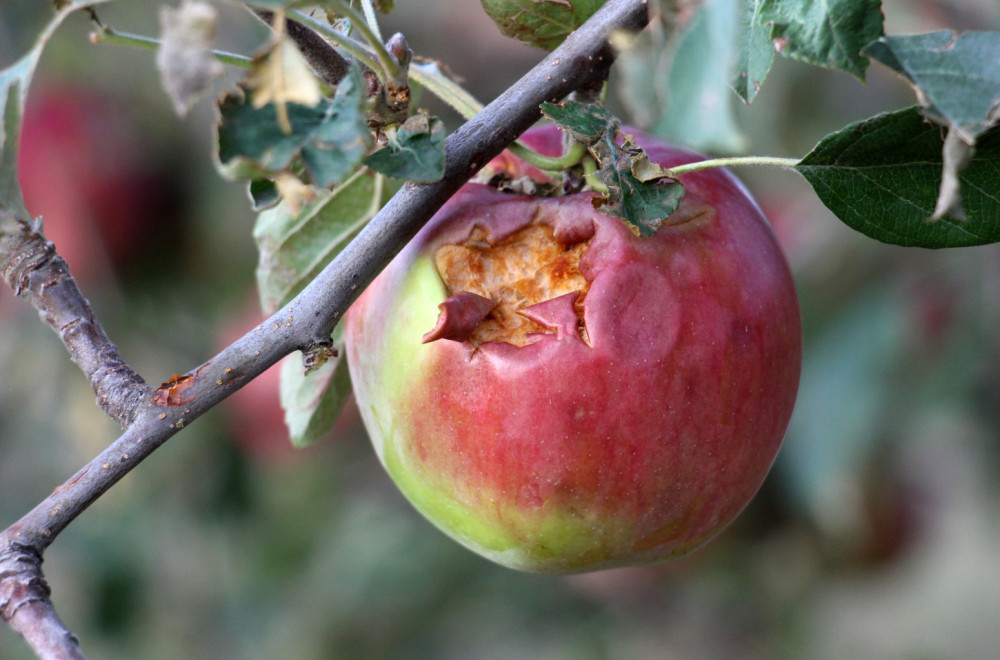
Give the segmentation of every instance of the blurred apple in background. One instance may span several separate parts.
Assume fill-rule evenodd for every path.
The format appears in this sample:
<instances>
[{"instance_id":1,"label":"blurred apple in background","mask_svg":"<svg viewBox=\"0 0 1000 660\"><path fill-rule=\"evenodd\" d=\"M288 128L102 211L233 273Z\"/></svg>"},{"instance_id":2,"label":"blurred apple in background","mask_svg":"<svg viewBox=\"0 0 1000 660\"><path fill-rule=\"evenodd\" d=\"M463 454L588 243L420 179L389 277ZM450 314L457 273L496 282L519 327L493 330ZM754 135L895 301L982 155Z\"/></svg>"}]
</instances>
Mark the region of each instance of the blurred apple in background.
<instances>
[{"instance_id":1,"label":"blurred apple in background","mask_svg":"<svg viewBox=\"0 0 1000 660\"><path fill-rule=\"evenodd\" d=\"M180 242L181 191L170 154L157 141L146 139L144 127L127 101L84 88L52 84L33 88L27 102L18 157L18 171L27 210L34 216L43 218L45 234L70 265L72 274L83 282L102 281L165 264Z\"/></svg>"}]
</instances>

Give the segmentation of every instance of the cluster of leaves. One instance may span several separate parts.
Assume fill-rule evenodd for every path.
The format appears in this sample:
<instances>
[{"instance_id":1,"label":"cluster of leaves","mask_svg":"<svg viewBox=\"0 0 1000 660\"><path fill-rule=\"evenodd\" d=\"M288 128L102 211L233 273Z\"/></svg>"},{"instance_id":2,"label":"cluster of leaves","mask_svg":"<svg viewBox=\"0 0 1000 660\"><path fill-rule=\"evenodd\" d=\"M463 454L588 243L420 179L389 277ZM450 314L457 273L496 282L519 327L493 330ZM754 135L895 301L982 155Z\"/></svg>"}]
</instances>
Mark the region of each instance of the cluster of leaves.
<instances>
[{"instance_id":1,"label":"cluster of leaves","mask_svg":"<svg viewBox=\"0 0 1000 660\"><path fill-rule=\"evenodd\" d=\"M872 117L826 137L796 165L826 205L851 227L880 241L910 246L951 247L984 244L1000 240L1000 205L992 190L1000 165L997 148L1000 137L1000 77L995 64L1000 58L1000 32L937 33L902 36L884 35L880 0L838 0L828 3L810 3L799 0L755 0L748 4L734 87L747 103L753 99L771 66L775 51L811 64L833 68L863 78L871 57L899 73L914 87L920 105Z\"/></svg>"},{"instance_id":2,"label":"cluster of leaves","mask_svg":"<svg viewBox=\"0 0 1000 660\"><path fill-rule=\"evenodd\" d=\"M641 123L652 124L653 132L702 148L741 149L742 140L728 109L729 90L717 86L722 80L747 104L757 96L778 54L863 79L871 58L892 69L913 85L919 104L858 122L824 138L810 153L793 165L813 187L822 201L847 225L877 240L908 246L951 247L985 244L1000 240L1000 205L992 191L1000 163L996 147L1000 134L1000 34L993 32L940 32L907 36L885 36L881 0L835 0L819 3L803 0L708 0L680 25L677 3L661 0L660 21L636 42L622 44L624 77L641 81L628 87L631 98L625 99ZM667 181L632 143L615 144L615 123L591 107L565 104L544 109L550 118L589 147L603 164L598 176L609 189L601 210L621 217L647 235L679 201L680 184ZM548 49L566 35L580 16L588 16L602 3L482 0L504 33Z\"/></svg>"},{"instance_id":3,"label":"cluster of leaves","mask_svg":"<svg viewBox=\"0 0 1000 660\"><path fill-rule=\"evenodd\" d=\"M219 100L217 168L228 179L248 181L251 198L259 215L253 232L259 251L257 278L262 309L270 314L286 304L348 244L388 200L395 187L393 181L432 182L444 174L444 127L440 119L404 108L405 121L386 124L379 94L393 83L383 71L374 71L345 50L342 55L353 64L334 90L325 89L291 39L277 30L273 42L254 58L248 81ZM332 426L351 390L340 330L332 337L337 354L305 369L288 358L281 371L281 399L293 444L303 446L314 442ZM353 39L352 16L337 15L342 3L330 2L327 17L332 28L342 32L345 40ZM405 73L409 56L394 58L390 48L382 51ZM283 12L285 3L263 3L278 12ZM392 2L374 5L380 11L391 10ZM371 50L384 49L384 44L369 42Z\"/></svg>"},{"instance_id":4,"label":"cluster of leaves","mask_svg":"<svg viewBox=\"0 0 1000 660\"><path fill-rule=\"evenodd\" d=\"M669 176L669 172L649 160L644 151L634 143L632 136L621 133L619 121L602 106L566 101L558 104L546 103L541 106L543 114L571 136L575 141L583 143L601 166L596 175L608 191L595 199L595 206L604 213L621 218L640 235L646 237L653 235L666 217L676 210L684 193L683 185Z\"/></svg>"},{"instance_id":5,"label":"cluster of leaves","mask_svg":"<svg viewBox=\"0 0 1000 660\"><path fill-rule=\"evenodd\" d=\"M854 123L822 139L810 153L794 164L827 206L850 227L882 242L931 248L976 245L1000 241L1000 204L992 192L1000 165L997 152L1000 115L1000 34L993 32L940 32L908 36L885 36L880 0L834 0L820 4L806 0L706 0L698 12L679 27L672 22L676 15L668 13L622 57L621 65L630 93L625 99L640 122L659 134L704 149L730 151L743 149L742 138L732 117L731 104L737 97L749 104L759 93L777 54L863 78L872 59L891 68L913 86L919 104Z\"/></svg>"}]
</instances>

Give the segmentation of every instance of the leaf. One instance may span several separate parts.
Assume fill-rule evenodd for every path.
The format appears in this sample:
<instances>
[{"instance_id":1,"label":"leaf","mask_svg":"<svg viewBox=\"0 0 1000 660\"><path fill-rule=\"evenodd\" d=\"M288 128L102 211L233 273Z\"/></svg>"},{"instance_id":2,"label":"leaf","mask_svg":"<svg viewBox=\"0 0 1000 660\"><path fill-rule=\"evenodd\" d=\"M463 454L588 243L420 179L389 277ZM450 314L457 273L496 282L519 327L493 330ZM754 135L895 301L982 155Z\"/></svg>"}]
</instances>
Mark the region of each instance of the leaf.
<instances>
[{"instance_id":1,"label":"leaf","mask_svg":"<svg viewBox=\"0 0 1000 660\"><path fill-rule=\"evenodd\" d=\"M679 142L696 149L729 153L741 151L745 148L745 140L736 124L733 109L735 101L731 92L733 70L739 57L738 46L740 0L708 0L697 13L679 36L667 80L665 110L649 128L652 132L671 141Z\"/></svg>"},{"instance_id":2,"label":"leaf","mask_svg":"<svg viewBox=\"0 0 1000 660\"><path fill-rule=\"evenodd\" d=\"M906 78L914 88L929 117L956 130L967 144L975 145L977 137L1000 122L1000 32L967 32L959 36L949 30L917 35L884 37L866 48L867 53Z\"/></svg>"},{"instance_id":3,"label":"leaf","mask_svg":"<svg viewBox=\"0 0 1000 660\"><path fill-rule=\"evenodd\" d=\"M351 393L351 384L345 356L342 323L333 332L334 343L338 353L336 358L330 359L308 374L301 361L293 354L285 358L281 366L279 395L291 441L296 448L303 448L312 444L331 431Z\"/></svg>"},{"instance_id":4,"label":"leaf","mask_svg":"<svg viewBox=\"0 0 1000 660\"><path fill-rule=\"evenodd\" d=\"M275 104L282 130L286 133L291 133L291 128L288 124L287 105L293 103L314 108L323 98L319 81L294 42L290 38L282 36L266 50L254 57L247 81L252 93L252 103L254 108L261 108L269 104Z\"/></svg>"},{"instance_id":5,"label":"leaf","mask_svg":"<svg viewBox=\"0 0 1000 660\"><path fill-rule=\"evenodd\" d=\"M331 191L322 192L315 200L307 204L297 213L292 213L285 202L259 214L254 230L254 237L259 249L259 262L256 274L261 305L265 313L271 314L289 301L336 256L377 212L387 200L390 191L385 178L366 169L361 169Z\"/></svg>"},{"instance_id":6,"label":"leaf","mask_svg":"<svg viewBox=\"0 0 1000 660\"><path fill-rule=\"evenodd\" d=\"M333 99L324 99L313 108L293 103L288 105L288 116L292 132L285 134L279 125L275 105L254 108L241 93L229 93L219 102L220 120L218 128L218 167L223 176L232 179L276 178L279 173L285 171L298 175L300 167L313 185L328 187L340 181L360 165L372 140L369 128L362 112L362 86L354 69L343 81Z\"/></svg>"},{"instance_id":7,"label":"leaf","mask_svg":"<svg viewBox=\"0 0 1000 660\"><path fill-rule=\"evenodd\" d=\"M564 101L560 103L543 102L540 107L542 114L557 124L560 129L570 134L575 140L588 145L592 145L603 139L609 132L615 132L621 122L602 106L594 104L584 104L572 101Z\"/></svg>"},{"instance_id":8,"label":"leaf","mask_svg":"<svg viewBox=\"0 0 1000 660\"><path fill-rule=\"evenodd\" d=\"M548 50L553 50L573 31L581 25L604 4L605 0L481 0L484 9L504 35L515 38L525 43Z\"/></svg>"},{"instance_id":9,"label":"leaf","mask_svg":"<svg viewBox=\"0 0 1000 660\"><path fill-rule=\"evenodd\" d=\"M25 206L17 175L17 157L20 128L23 119L24 103L23 97L30 79L31 72L37 59L37 53L32 60L23 59L0 75L0 98L4 100L3 130L0 134L0 209L25 218L29 216Z\"/></svg>"},{"instance_id":10,"label":"leaf","mask_svg":"<svg viewBox=\"0 0 1000 660\"><path fill-rule=\"evenodd\" d=\"M406 122L393 132L388 133L388 145L367 157L366 164L377 172L396 179L425 183L438 181L443 177L445 168L445 136L444 123L439 119L422 113L411 116Z\"/></svg>"},{"instance_id":11,"label":"leaf","mask_svg":"<svg viewBox=\"0 0 1000 660\"><path fill-rule=\"evenodd\" d=\"M733 89L747 103L752 102L758 92L772 65L775 51L770 35L771 29L760 21L760 16L763 0L746 0L743 4L743 12L738 33L737 42L739 56L731 83Z\"/></svg>"},{"instance_id":12,"label":"leaf","mask_svg":"<svg viewBox=\"0 0 1000 660\"><path fill-rule=\"evenodd\" d=\"M620 73L619 96L637 126L668 139L701 150L732 152L745 148L743 136L735 121L733 108L736 102L730 90L737 72L741 34L739 23L744 7L744 0L705 0L692 16L677 25L666 23L663 16L635 38L619 55L616 68ZM765 35L767 46L773 52L769 38Z\"/></svg>"},{"instance_id":13,"label":"leaf","mask_svg":"<svg viewBox=\"0 0 1000 660\"><path fill-rule=\"evenodd\" d=\"M217 11L209 4L195 0L186 0L178 9L164 7L160 9L161 43L157 52L156 63L161 75L162 83L178 115L184 117L203 92L210 88L212 81L224 75L224 67L214 57L212 52L216 34Z\"/></svg>"},{"instance_id":14,"label":"leaf","mask_svg":"<svg viewBox=\"0 0 1000 660\"><path fill-rule=\"evenodd\" d=\"M658 121L665 111L669 99L668 78L664 73L669 71L673 63L674 47L674 33L669 33L661 20L652 22L647 28L631 39L627 48L623 48L618 55L615 66L618 75L619 84L617 96L628 111L628 115L637 127L648 128Z\"/></svg>"},{"instance_id":15,"label":"leaf","mask_svg":"<svg viewBox=\"0 0 1000 660\"><path fill-rule=\"evenodd\" d=\"M685 191L681 183L664 178L665 172L656 177L654 167L659 167L650 163L644 151L632 142L631 136L626 136L624 145L618 145L610 134L601 145L601 161L604 166L597 174L609 189L606 197L594 199L603 213L621 218L637 230L640 236L647 237L653 235L667 217L677 209Z\"/></svg>"},{"instance_id":16,"label":"leaf","mask_svg":"<svg viewBox=\"0 0 1000 660\"><path fill-rule=\"evenodd\" d=\"M758 19L765 24L771 24L771 36L780 54L816 65L844 71L862 80L869 61L861 53L863 48L883 35L883 19L880 0L762 0Z\"/></svg>"},{"instance_id":17,"label":"leaf","mask_svg":"<svg viewBox=\"0 0 1000 660\"><path fill-rule=\"evenodd\" d=\"M1000 128L995 128L981 136L976 152L959 178L966 221L950 217L928 223L935 209L942 170L942 129L925 121L917 107L880 115L851 125L824 138L796 167L813 187L820 198L841 220L861 233L886 243L933 248L979 245L1000 241L1000 196L997 185L1000 180Z\"/></svg>"},{"instance_id":18,"label":"leaf","mask_svg":"<svg viewBox=\"0 0 1000 660\"><path fill-rule=\"evenodd\" d=\"M0 125L0 210L5 210L23 218L28 217L17 176L17 152L27 93L32 77L45 45L62 22L67 16L83 7L99 4L108 0L87 1L83 0L74 0L64 3L51 19L28 52L11 65L0 72L0 108L4 112Z\"/></svg>"}]
</instances>

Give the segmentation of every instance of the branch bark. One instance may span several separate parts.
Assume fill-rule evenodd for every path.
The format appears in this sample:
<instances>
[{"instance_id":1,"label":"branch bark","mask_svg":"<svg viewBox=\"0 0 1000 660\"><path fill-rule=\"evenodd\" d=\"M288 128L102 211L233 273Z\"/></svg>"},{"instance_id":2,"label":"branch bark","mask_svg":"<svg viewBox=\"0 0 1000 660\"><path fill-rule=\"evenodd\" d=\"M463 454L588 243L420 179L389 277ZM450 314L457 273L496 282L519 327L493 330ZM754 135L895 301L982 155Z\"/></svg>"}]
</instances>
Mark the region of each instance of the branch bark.
<instances>
[{"instance_id":1,"label":"branch bark","mask_svg":"<svg viewBox=\"0 0 1000 660\"><path fill-rule=\"evenodd\" d=\"M56 252L52 243L46 240L37 227L4 211L0 211L0 260L0 274L19 296L26 298L38 311L42 320L60 336L74 362L81 368L96 392L98 406L125 428L133 421L135 411L140 402L151 393L141 377L129 367L109 338L70 274L68 264Z\"/></svg>"},{"instance_id":2,"label":"branch bark","mask_svg":"<svg viewBox=\"0 0 1000 660\"><path fill-rule=\"evenodd\" d=\"M611 0L530 72L447 139L445 178L434 184L406 184L337 258L286 307L193 371L141 397L122 436L0 536L0 615L19 631L41 658L81 658L75 639L62 625L51 606L41 570L42 554L62 530L99 497L175 433L294 350L308 351L329 345L331 332L350 304L447 199L477 171L540 117L539 104L556 100L606 77L613 58L607 37L614 29L640 30L647 22L647 0ZM23 278L8 279L16 289ZM19 266L17 272L34 272L38 270ZM88 325L99 328L94 318Z\"/></svg>"}]
</instances>

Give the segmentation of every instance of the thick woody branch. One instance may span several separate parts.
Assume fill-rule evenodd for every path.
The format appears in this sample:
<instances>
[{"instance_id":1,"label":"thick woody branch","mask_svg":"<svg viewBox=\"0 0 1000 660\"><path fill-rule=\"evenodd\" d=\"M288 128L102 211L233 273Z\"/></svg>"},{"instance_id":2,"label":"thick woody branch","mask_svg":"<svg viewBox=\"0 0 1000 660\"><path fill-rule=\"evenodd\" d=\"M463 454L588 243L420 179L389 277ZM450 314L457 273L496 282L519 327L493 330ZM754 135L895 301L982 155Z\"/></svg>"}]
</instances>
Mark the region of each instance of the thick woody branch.
<instances>
[{"instance_id":1,"label":"thick woody branch","mask_svg":"<svg viewBox=\"0 0 1000 660\"><path fill-rule=\"evenodd\" d=\"M14 543L0 550L0 563L4 568L0 573L0 616L25 638L40 657L70 660L84 659L78 640L65 626L57 615L49 597L50 590L41 573L41 555L37 551Z\"/></svg>"},{"instance_id":2,"label":"thick woody branch","mask_svg":"<svg viewBox=\"0 0 1000 660\"><path fill-rule=\"evenodd\" d=\"M446 176L436 184L406 184L342 253L285 308L193 371L160 387L137 407L133 421L120 438L0 536L0 592L5 600L0 616L27 617L29 622L10 621L20 631L33 629L35 612L48 606L47 588L41 588L40 556L55 537L88 506L174 434L293 350L314 351L329 346L332 330L350 304L447 199L477 171L540 117L539 104L556 100L606 77L613 55L607 40L613 29L639 30L646 24L647 12L646 0L610 0L596 14L528 74L447 139ZM25 636L42 658L78 657L47 651L42 641Z\"/></svg>"},{"instance_id":3,"label":"thick woody branch","mask_svg":"<svg viewBox=\"0 0 1000 660\"><path fill-rule=\"evenodd\" d=\"M123 426L129 426L139 401L151 395L142 378L127 365L97 319L89 303L83 296L69 272L68 264L57 254L53 245L31 224L4 211L0 211L4 217L0 223L5 229L0 235L0 274L19 296L26 298L38 311L43 321L59 335L74 361L83 371L96 393L99 407Z\"/></svg>"}]
</instances>

